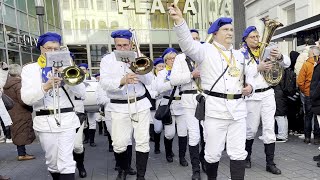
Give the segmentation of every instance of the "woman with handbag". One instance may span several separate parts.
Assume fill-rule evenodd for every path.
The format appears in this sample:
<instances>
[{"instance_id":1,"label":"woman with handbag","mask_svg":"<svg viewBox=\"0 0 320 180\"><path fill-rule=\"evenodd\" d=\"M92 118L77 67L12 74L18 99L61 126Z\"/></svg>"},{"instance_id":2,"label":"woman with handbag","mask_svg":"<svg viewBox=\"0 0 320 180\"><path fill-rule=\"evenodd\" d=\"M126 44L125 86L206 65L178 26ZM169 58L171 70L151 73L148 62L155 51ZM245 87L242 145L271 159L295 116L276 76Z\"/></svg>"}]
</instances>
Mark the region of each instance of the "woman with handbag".
<instances>
[{"instance_id":1,"label":"woman with handbag","mask_svg":"<svg viewBox=\"0 0 320 180\"><path fill-rule=\"evenodd\" d=\"M187 145L187 128L186 119L184 116L184 110L180 101L182 96L180 96L176 86L172 86L170 82L170 75L174 60L178 52L173 48L168 48L163 52L162 57L166 65L165 69L159 72L156 81L156 87L158 92L162 97L156 113L156 118L161 119L164 126L165 135L164 140L165 147L166 153L166 158L169 163L173 161L172 143L175 135L175 124L177 124L177 132L179 139L179 161L182 166L188 166L188 162L186 161L185 156ZM171 116L159 117L159 115L170 114L171 112Z\"/></svg>"},{"instance_id":2,"label":"woman with handbag","mask_svg":"<svg viewBox=\"0 0 320 180\"><path fill-rule=\"evenodd\" d=\"M17 64L11 64L9 67L9 76L6 83L4 87L4 93L8 96L15 102L13 108L8 111L13 122L11 126L11 131L13 143L17 146L17 150L18 154L17 160L20 161L35 159L35 157L26 153L25 145L31 144L35 138L35 134L33 128L32 113L33 109L29 106L24 103L21 99L21 95L20 91L21 87L21 66Z\"/></svg>"}]
</instances>

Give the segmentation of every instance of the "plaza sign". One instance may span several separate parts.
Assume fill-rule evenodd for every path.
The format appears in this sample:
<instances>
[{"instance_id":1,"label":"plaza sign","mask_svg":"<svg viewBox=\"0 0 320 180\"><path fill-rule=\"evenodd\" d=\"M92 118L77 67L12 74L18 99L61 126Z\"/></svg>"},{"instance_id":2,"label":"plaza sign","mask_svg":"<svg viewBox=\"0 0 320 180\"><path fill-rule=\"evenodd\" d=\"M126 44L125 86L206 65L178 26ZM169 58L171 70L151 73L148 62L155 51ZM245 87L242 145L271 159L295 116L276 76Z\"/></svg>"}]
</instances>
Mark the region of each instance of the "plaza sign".
<instances>
[{"instance_id":1,"label":"plaza sign","mask_svg":"<svg viewBox=\"0 0 320 180\"><path fill-rule=\"evenodd\" d=\"M123 13L125 9L134 9L136 13L143 14L145 14L149 9L151 14L156 13L154 12L158 11L163 14L167 13L166 12L167 7L165 6L167 3L164 4L160 1L162 0L151 0L151 2L153 3L149 3L149 1L143 0L134 0L134 2L131 2L131 0L118 0L118 11L121 15ZM188 13L190 10L191 14L196 14L197 12L196 8L195 7L194 0L185 0L183 11L184 14ZM179 0L175 0L172 2L176 4L179 3ZM150 4L151 4L151 8L150 9ZM149 6L149 7L146 7L146 5Z\"/></svg>"}]
</instances>

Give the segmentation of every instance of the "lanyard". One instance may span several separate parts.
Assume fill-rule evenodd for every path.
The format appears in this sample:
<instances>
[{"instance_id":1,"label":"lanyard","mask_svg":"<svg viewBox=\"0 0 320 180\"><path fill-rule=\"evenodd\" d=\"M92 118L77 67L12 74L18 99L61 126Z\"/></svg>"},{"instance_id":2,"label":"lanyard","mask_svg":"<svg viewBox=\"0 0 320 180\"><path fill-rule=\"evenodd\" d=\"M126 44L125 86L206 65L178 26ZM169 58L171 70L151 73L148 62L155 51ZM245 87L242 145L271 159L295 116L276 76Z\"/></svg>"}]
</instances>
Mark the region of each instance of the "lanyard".
<instances>
[{"instance_id":1,"label":"lanyard","mask_svg":"<svg viewBox=\"0 0 320 180\"><path fill-rule=\"evenodd\" d=\"M230 68L231 66L232 68L231 64L232 62L231 61L233 60L233 66L235 66L235 62L233 57L232 50L231 51L230 60L226 55L221 49L222 48L220 48L215 44L213 42L213 45L217 48L219 52L225 59L225 60Z\"/></svg>"}]
</instances>

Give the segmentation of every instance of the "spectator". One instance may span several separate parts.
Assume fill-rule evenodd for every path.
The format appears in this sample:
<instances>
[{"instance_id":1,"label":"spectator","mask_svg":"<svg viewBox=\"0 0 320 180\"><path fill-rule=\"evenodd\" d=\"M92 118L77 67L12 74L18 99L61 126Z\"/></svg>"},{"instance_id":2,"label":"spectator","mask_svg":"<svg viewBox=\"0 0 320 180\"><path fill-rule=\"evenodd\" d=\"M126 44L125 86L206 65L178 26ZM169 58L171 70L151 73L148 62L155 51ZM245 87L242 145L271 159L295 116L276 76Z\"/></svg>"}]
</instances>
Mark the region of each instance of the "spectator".
<instances>
[{"instance_id":1,"label":"spectator","mask_svg":"<svg viewBox=\"0 0 320 180\"><path fill-rule=\"evenodd\" d=\"M20 94L21 86L21 66L17 64L11 64L9 67L9 76L6 83L4 87L4 93L12 99L15 103L12 109L8 111L13 123L11 127L11 131L13 142L17 147L18 155L17 159L20 161L34 159L35 157L26 153L25 145L31 144L35 138L35 134L33 129L32 114L31 116L32 111L32 107L29 106L23 103L21 99L21 92Z\"/></svg>"},{"instance_id":2,"label":"spectator","mask_svg":"<svg viewBox=\"0 0 320 180\"><path fill-rule=\"evenodd\" d=\"M6 126L10 126L12 123L10 116L9 116L7 111L5 107L1 97L2 97L2 89L6 82L7 78L8 71L8 67L7 67L6 63L2 62L0 64L0 91L0 120L3 121L4 125ZM10 178L6 176L0 175L0 180L10 180ZM0 127L1 132L0 133L3 134L2 128Z\"/></svg>"},{"instance_id":3,"label":"spectator","mask_svg":"<svg viewBox=\"0 0 320 180\"><path fill-rule=\"evenodd\" d=\"M305 113L304 124L304 131L305 137L304 141L307 145L308 144L310 143L312 127L312 119L315 119L314 124L314 144L320 144L320 134L319 125L316 119L316 117L311 111L310 90L310 85L314 69L315 62L317 62L318 57L320 54L320 50L318 46L311 46L309 52L309 57L308 59L303 65L298 76L297 82L299 89L304 96L304 109Z\"/></svg>"}]
</instances>

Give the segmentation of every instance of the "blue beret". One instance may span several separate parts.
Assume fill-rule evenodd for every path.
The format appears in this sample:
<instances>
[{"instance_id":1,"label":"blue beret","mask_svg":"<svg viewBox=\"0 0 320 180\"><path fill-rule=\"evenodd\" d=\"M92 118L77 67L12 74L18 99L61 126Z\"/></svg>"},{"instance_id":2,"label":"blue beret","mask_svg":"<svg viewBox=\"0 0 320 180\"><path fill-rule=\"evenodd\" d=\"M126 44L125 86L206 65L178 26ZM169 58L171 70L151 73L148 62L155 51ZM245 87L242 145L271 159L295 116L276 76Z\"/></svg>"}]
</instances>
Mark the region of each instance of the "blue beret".
<instances>
[{"instance_id":1,"label":"blue beret","mask_svg":"<svg viewBox=\"0 0 320 180\"><path fill-rule=\"evenodd\" d=\"M79 67L86 67L84 68L88 69L88 64L84 63L82 63L77 66Z\"/></svg>"},{"instance_id":2,"label":"blue beret","mask_svg":"<svg viewBox=\"0 0 320 180\"><path fill-rule=\"evenodd\" d=\"M220 18L219 18L213 23L212 24L208 30L208 34L214 33L218 31L220 27L221 27L227 24L231 24L232 20L231 18L226 17L222 17Z\"/></svg>"},{"instance_id":3,"label":"blue beret","mask_svg":"<svg viewBox=\"0 0 320 180\"><path fill-rule=\"evenodd\" d=\"M161 57L164 58L165 55L172 52L177 54L179 52L173 48L167 48L163 53Z\"/></svg>"},{"instance_id":4,"label":"blue beret","mask_svg":"<svg viewBox=\"0 0 320 180\"><path fill-rule=\"evenodd\" d=\"M161 58L156 58L153 62L154 66L155 66L161 63L165 63L164 62L163 58L159 57Z\"/></svg>"},{"instance_id":5,"label":"blue beret","mask_svg":"<svg viewBox=\"0 0 320 180\"><path fill-rule=\"evenodd\" d=\"M206 43L204 41L200 41L201 45L202 44Z\"/></svg>"},{"instance_id":6,"label":"blue beret","mask_svg":"<svg viewBox=\"0 0 320 180\"><path fill-rule=\"evenodd\" d=\"M257 30L255 26L250 26L247 28L246 29L243 33L242 37L242 41L245 42L245 40L250 33Z\"/></svg>"},{"instance_id":7,"label":"blue beret","mask_svg":"<svg viewBox=\"0 0 320 180\"><path fill-rule=\"evenodd\" d=\"M37 47L36 45L37 49L41 50L40 49L40 46L44 45L46 42L50 41L54 41L59 43L60 45L61 43L61 36L59 34L50 32L48 32L42 35L38 38Z\"/></svg>"},{"instance_id":8,"label":"blue beret","mask_svg":"<svg viewBox=\"0 0 320 180\"><path fill-rule=\"evenodd\" d=\"M199 34L198 30L194 29L191 29L190 31L191 33L195 32L195 33Z\"/></svg>"},{"instance_id":9,"label":"blue beret","mask_svg":"<svg viewBox=\"0 0 320 180\"><path fill-rule=\"evenodd\" d=\"M93 76L96 77L100 76L100 73L98 73Z\"/></svg>"},{"instance_id":10,"label":"blue beret","mask_svg":"<svg viewBox=\"0 0 320 180\"><path fill-rule=\"evenodd\" d=\"M111 37L114 38L123 38L128 39L130 40L132 36L132 33L128 30L116 30L118 31L114 31L111 33Z\"/></svg>"}]
</instances>

